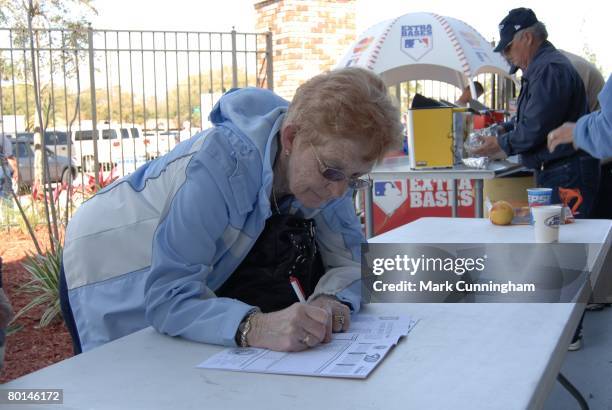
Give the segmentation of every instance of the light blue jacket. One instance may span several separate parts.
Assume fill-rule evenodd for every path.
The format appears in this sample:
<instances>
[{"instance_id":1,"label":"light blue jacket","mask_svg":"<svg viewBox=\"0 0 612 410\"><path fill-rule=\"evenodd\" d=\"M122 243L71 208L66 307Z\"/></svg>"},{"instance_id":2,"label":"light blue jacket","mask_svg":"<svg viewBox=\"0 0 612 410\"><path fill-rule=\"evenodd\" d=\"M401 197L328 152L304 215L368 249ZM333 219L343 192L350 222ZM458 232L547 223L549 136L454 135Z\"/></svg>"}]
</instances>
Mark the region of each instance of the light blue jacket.
<instances>
[{"instance_id":1,"label":"light blue jacket","mask_svg":"<svg viewBox=\"0 0 612 410\"><path fill-rule=\"evenodd\" d=\"M233 346L238 323L252 307L237 300L216 297L214 292L225 282L248 253L262 231L266 220L271 214L269 198L273 179L272 167L277 149L277 136L289 103L267 90L248 88L230 92L223 96L210 114L213 127L180 144L168 154L146 164L130 175L115 182L80 207L68 225L63 258L70 303L84 351L151 325L160 332L201 342ZM360 248L363 238L350 191L343 197L327 203L320 209L306 209L295 199L292 207L313 218L317 226L317 241L326 270L313 295L334 294L357 310L359 306Z\"/></svg>"},{"instance_id":2,"label":"light blue jacket","mask_svg":"<svg viewBox=\"0 0 612 410\"><path fill-rule=\"evenodd\" d=\"M612 157L612 76L611 74L598 96L600 106L600 110L584 116L577 121L574 133L574 141L576 146L586 151L593 156L599 158L603 158Z\"/></svg>"}]
</instances>

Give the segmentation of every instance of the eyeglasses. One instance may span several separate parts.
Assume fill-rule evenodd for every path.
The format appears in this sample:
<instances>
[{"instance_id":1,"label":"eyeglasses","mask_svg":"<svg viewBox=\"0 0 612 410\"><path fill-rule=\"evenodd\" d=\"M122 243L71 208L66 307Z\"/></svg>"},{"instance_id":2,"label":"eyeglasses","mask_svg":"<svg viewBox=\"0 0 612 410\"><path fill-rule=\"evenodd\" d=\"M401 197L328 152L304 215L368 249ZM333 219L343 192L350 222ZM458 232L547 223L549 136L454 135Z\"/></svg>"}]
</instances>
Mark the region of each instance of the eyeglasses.
<instances>
[{"instance_id":1,"label":"eyeglasses","mask_svg":"<svg viewBox=\"0 0 612 410\"><path fill-rule=\"evenodd\" d=\"M520 40L524 37L525 31L521 30L517 32L514 35L513 39L504 47L503 51L503 55L506 56L509 54L515 42L516 42Z\"/></svg>"},{"instance_id":2,"label":"eyeglasses","mask_svg":"<svg viewBox=\"0 0 612 410\"><path fill-rule=\"evenodd\" d=\"M503 55L505 56L509 54L511 50L514 40L513 40L509 42L503 50Z\"/></svg>"},{"instance_id":3,"label":"eyeglasses","mask_svg":"<svg viewBox=\"0 0 612 410\"><path fill-rule=\"evenodd\" d=\"M326 179L330 181L336 182L341 181L348 180L348 186L355 190L361 190L366 189L371 187L372 183L371 179L360 178L354 177L347 177L343 171L333 168L327 166L321 161L313 144L309 140L309 143L313 151L315 157L320 167L320 172L322 176Z\"/></svg>"}]
</instances>

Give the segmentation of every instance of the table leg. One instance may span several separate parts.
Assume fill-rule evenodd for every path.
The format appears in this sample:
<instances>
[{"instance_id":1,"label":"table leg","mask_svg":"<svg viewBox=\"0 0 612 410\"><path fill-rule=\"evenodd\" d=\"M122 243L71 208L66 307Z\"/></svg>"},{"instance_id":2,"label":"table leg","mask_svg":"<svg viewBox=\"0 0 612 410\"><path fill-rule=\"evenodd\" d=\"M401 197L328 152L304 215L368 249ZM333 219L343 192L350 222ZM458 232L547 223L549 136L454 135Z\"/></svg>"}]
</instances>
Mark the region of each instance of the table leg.
<instances>
[{"instance_id":1,"label":"table leg","mask_svg":"<svg viewBox=\"0 0 612 410\"><path fill-rule=\"evenodd\" d=\"M458 183L457 179L452 179L451 182L452 201L451 203L452 215L450 215L454 218L458 217Z\"/></svg>"},{"instance_id":2,"label":"table leg","mask_svg":"<svg viewBox=\"0 0 612 410\"><path fill-rule=\"evenodd\" d=\"M365 189L365 236L367 240L372 237L374 232L373 209L373 195L372 190L375 188L371 187L370 189Z\"/></svg>"},{"instance_id":3,"label":"table leg","mask_svg":"<svg viewBox=\"0 0 612 410\"><path fill-rule=\"evenodd\" d=\"M557 379L562 386L575 398L579 405L582 410L588 410L589 408L588 403L577 388L561 373L558 373Z\"/></svg>"},{"instance_id":4,"label":"table leg","mask_svg":"<svg viewBox=\"0 0 612 410\"><path fill-rule=\"evenodd\" d=\"M475 217L478 218L483 218L484 215L483 210L483 188L484 184L482 179L474 180L475 204L474 203Z\"/></svg>"}]
</instances>

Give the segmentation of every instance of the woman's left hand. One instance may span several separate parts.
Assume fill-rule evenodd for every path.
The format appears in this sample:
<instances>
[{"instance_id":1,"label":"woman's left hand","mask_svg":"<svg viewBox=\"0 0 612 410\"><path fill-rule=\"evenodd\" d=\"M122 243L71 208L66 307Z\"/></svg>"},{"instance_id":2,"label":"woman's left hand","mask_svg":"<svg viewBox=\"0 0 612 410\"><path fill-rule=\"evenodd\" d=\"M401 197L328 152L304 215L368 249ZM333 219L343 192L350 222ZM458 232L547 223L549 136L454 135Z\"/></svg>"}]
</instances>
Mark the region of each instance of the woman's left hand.
<instances>
[{"instance_id":1,"label":"woman's left hand","mask_svg":"<svg viewBox=\"0 0 612 410\"><path fill-rule=\"evenodd\" d=\"M554 130L549 133L547 137L547 143L549 151L552 153L558 145L563 144L574 143L574 135L575 123L570 122L566 122L561 126Z\"/></svg>"},{"instance_id":2,"label":"woman's left hand","mask_svg":"<svg viewBox=\"0 0 612 410\"><path fill-rule=\"evenodd\" d=\"M329 295L321 295L308 302L308 304L325 309L330 313L327 328L326 336L324 340L326 343L330 341L332 332L335 333L347 331L350 326L350 309L344 304L339 301L336 297Z\"/></svg>"}]
</instances>

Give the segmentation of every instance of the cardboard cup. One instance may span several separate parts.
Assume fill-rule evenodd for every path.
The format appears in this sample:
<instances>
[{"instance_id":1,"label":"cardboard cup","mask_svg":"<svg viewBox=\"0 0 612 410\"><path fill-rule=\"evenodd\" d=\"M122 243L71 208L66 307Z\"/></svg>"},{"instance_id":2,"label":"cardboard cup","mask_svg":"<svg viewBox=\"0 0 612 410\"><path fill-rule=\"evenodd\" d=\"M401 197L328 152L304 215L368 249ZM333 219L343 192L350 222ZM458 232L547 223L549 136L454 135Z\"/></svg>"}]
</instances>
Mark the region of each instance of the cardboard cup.
<instances>
[{"instance_id":1,"label":"cardboard cup","mask_svg":"<svg viewBox=\"0 0 612 410\"><path fill-rule=\"evenodd\" d=\"M549 205L547 206L540 206L531 208L532 213L534 220L535 242L538 243L555 243L559 241L559 228L560 224L562 207L557 205Z\"/></svg>"}]
</instances>

